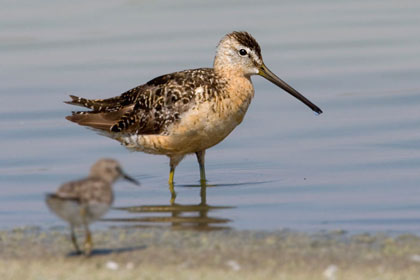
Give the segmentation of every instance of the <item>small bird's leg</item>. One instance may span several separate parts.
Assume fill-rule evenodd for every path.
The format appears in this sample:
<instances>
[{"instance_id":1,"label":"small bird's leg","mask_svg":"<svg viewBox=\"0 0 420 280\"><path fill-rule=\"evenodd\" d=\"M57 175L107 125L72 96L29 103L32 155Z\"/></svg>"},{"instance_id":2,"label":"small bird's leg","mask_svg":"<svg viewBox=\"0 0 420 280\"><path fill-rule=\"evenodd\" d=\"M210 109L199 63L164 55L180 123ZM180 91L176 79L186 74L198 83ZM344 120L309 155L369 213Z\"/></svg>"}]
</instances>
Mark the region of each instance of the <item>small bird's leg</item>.
<instances>
[{"instance_id":1,"label":"small bird's leg","mask_svg":"<svg viewBox=\"0 0 420 280\"><path fill-rule=\"evenodd\" d=\"M92 240L91 233L87 224L85 226L86 233L85 248L85 255L88 256L91 254L93 245Z\"/></svg>"},{"instance_id":2,"label":"small bird's leg","mask_svg":"<svg viewBox=\"0 0 420 280\"><path fill-rule=\"evenodd\" d=\"M81 252L77 243L77 239L75 233L74 228L72 224L70 224L71 238L71 240L75 248L77 254L81 253Z\"/></svg>"},{"instance_id":3,"label":"small bird's leg","mask_svg":"<svg viewBox=\"0 0 420 280\"><path fill-rule=\"evenodd\" d=\"M197 152L196 153L196 154L200 169L200 181L201 185L205 185L207 180L206 181L205 168L205 150Z\"/></svg>"},{"instance_id":4,"label":"small bird's leg","mask_svg":"<svg viewBox=\"0 0 420 280\"><path fill-rule=\"evenodd\" d=\"M85 206L81 208L81 214L85 231L85 235L84 252L85 256L89 256L91 254L92 248L93 247L91 234L89 229L86 214L87 216L87 211L86 206Z\"/></svg>"}]
</instances>

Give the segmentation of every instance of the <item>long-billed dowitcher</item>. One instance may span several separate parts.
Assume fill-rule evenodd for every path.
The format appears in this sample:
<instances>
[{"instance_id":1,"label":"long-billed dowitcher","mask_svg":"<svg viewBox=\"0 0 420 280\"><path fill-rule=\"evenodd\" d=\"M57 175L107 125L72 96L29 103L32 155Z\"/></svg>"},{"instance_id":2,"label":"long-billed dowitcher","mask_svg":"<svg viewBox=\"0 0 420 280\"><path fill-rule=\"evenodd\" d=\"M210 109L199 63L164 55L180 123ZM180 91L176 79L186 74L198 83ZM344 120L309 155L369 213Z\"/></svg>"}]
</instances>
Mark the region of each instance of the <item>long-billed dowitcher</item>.
<instances>
[{"instance_id":1,"label":"long-billed dowitcher","mask_svg":"<svg viewBox=\"0 0 420 280\"><path fill-rule=\"evenodd\" d=\"M138 185L139 183L134 179L125 174L122 170L118 162L112 159L100 159L92 166L88 177L83 179L66 183L60 186L56 193L52 194L47 194L46 202L50 210L58 216L70 224L71 238L73 244L77 252L80 252L76 237L74 230L75 227L84 226L86 238L85 237L84 251L85 255L89 255L92 249L92 243L91 234L88 225L101 217L107 212L113 201L113 196L112 185L120 176Z\"/></svg>"},{"instance_id":2,"label":"long-billed dowitcher","mask_svg":"<svg viewBox=\"0 0 420 280\"><path fill-rule=\"evenodd\" d=\"M218 44L213 68L202 68L182 71L164 75L151 80L116 97L105 99L97 99L93 100L71 96L72 100L65 103L86 107L92 110L87 112L75 112L66 118L76 123L96 129L119 141L127 148L154 154L160 154L167 155L170 159L170 166L169 183L173 186L174 171L179 162L188 154L195 153L199 162L201 183L206 181L204 163L205 151L223 140L235 127L241 123L254 95L254 89L250 78L253 74L262 76L286 91L320 114L323 111L270 71L265 65L262 58L260 46L254 38L247 32L233 32L224 36Z\"/></svg>"}]
</instances>

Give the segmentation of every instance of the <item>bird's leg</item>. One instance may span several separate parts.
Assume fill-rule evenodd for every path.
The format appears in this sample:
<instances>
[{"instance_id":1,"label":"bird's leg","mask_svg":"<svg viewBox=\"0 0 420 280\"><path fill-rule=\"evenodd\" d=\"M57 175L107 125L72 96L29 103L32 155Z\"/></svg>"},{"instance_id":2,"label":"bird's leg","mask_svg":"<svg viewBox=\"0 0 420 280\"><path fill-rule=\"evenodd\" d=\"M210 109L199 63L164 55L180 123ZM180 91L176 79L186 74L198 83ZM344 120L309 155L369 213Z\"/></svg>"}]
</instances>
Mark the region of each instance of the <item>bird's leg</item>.
<instances>
[{"instance_id":1,"label":"bird's leg","mask_svg":"<svg viewBox=\"0 0 420 280\"><path fill-rule=\"evenodd\" d=\"M81 252L78 245L77 240L75 233L74 228L72 224L70 224L71 238L71 240L75 248L77 254L81 253Z\"/></svg>"},{"instance_id":2,"label":"bird's leg","mask_svg":"<svg viewBox=\"0 0 420 280\"><path fill-rule=\"evenodd\" d=\"M171 155L170 158L170 168L169 179L168 181L169 185L173 187L174 181L174 175L175 169L176 167L179 163L184 157L186 155Z\"/></svg>"},{"instance_id":3,"label":"bird's leg","mask_svg":"<svg viewBox=\"0 0 420 280\"><path fill-rule=\"evenodd\" d=\"M85 231L85 235L84 252L85 256L89 256L91 254L92 248L93 247L91 234L88 225L88 223L86 215L87 215L87 211L86 206L85 206L81 208L81 214Z\"/></svg>"},{"instance_id":4,"label":"bird's leg","mask_svg":"<svg viewBox=\"0 0 420 280\"><path fill-rule=\"evenodd\" d=\"M196 154L200 169L200 181L201 185L205 185L207 180L206 181L205 168L205 150L197 152L196 153Z\"/></svg>"},{"instance_id":5,"label":"bird's leg","mask_svg":"<svg viewBox=\"0 0 420 280\"><path fill-rule=\"evenodd\" d=\"M85 248L85 252L84 252L86 256L89 256L91 253L93 245L92 240L91 233L87 224L85 226L86 233Z\"/></svg>"},{"instance_id":6,"label":"bird's leg","mask_svg":"<svg viewBox=\"0 0 420 280\"><path fill-rule=\"evenodd\" d=\"M174 167L171 163L170 166L170 170L168 182L171 187L173 188L174 179L175 165Z\"/></svg>"},{"instance_id":7,"label":"bird's leg","mask_svg":"<svg viewBox=\"0 0 420 280\"><path fill-rule=\"evenodd\" d=\"M201 200L200 205L207 205L206 194L207 189L206 185L202 185L200 191L200 196Z\"/></svg>"},{"instance_id":8,"label":"bird's leg","mask_svg":"<svg viewBox=\"0 0 420 280\"><path fill-rule=\"evenodd\" d=\"M177 195L175 191L173 183L169 183L169 188L171 195L170 203L172 206L175 202L176 196Z\"/></svg>"}]
</instances>

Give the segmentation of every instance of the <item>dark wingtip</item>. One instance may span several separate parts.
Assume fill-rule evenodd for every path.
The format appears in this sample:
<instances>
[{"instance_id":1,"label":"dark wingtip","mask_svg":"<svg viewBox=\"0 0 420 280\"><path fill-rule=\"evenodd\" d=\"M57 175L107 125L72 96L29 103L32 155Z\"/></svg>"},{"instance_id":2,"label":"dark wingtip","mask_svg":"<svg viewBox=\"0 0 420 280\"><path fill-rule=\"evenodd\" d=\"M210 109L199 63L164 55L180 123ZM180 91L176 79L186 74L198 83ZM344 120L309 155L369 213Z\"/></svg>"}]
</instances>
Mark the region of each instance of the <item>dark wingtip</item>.
<instances>
[{"instance_id":1,"label":"dark wingtip","mask_svg":"<svg viewBox=\"0 0 420 280\"><path fill-rule=\"evenodd\" d=\"M46 199L52 198L56 197L56 194L52 193L48 193L46 194L45 195Z\"/></svg>"},{"instance_id":2,"label":"dark wingtip","mask_svg":"<svg viewBox=\"0 0 420 280\"><path fill-rule=\"evenodd\" d=\"M64 103L72 105L78 105L78 101L80 98L76 96L72 95L70 95L68 96L72 99L69 101L64 101Z\"/></svg>"},{"instance_id":3,"label":"dark wingtip","mask_svg":"<svg viewBox=\"0 0 420 280\"><path fill-rule=\"evenodd\" d=\"M47 193L45 196L45 200L48 205L52 200L61 200L61 198L55 193Z\"/></svg>"}]
</instances>

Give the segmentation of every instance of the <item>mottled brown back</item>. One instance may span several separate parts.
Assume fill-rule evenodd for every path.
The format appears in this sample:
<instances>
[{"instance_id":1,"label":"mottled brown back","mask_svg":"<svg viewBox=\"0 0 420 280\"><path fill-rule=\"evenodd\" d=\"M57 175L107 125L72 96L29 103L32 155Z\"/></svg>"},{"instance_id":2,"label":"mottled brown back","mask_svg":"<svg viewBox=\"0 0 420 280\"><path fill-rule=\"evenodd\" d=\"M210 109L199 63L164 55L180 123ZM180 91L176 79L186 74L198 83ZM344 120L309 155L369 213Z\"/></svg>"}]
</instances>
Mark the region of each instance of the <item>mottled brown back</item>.
<instances>
[{"instance_id":1,"label":"mottled brown back","mask_svg":"<svg viewBox=\"0 0 420 280\"><path fill-rule=\"evenodd\" d=\"M221 87L224 85L211 68L202 68L182 71L161 76L154 79L145 84L134 88L126 92L119 96L107 99L102 99L92 100L71 96L72 100L65 103L86 107L92 110L85 112L81 111L75 112L66 118L83 126L87 126L109 132L115 132L145 134L162 134L169 125L179 120L181 114L187 111L196 104L197 98L206 98L211 99L219 92ZM204 96L197 96L196 91L200 87L206 90Z\"/></svg>"}]
</instances>

